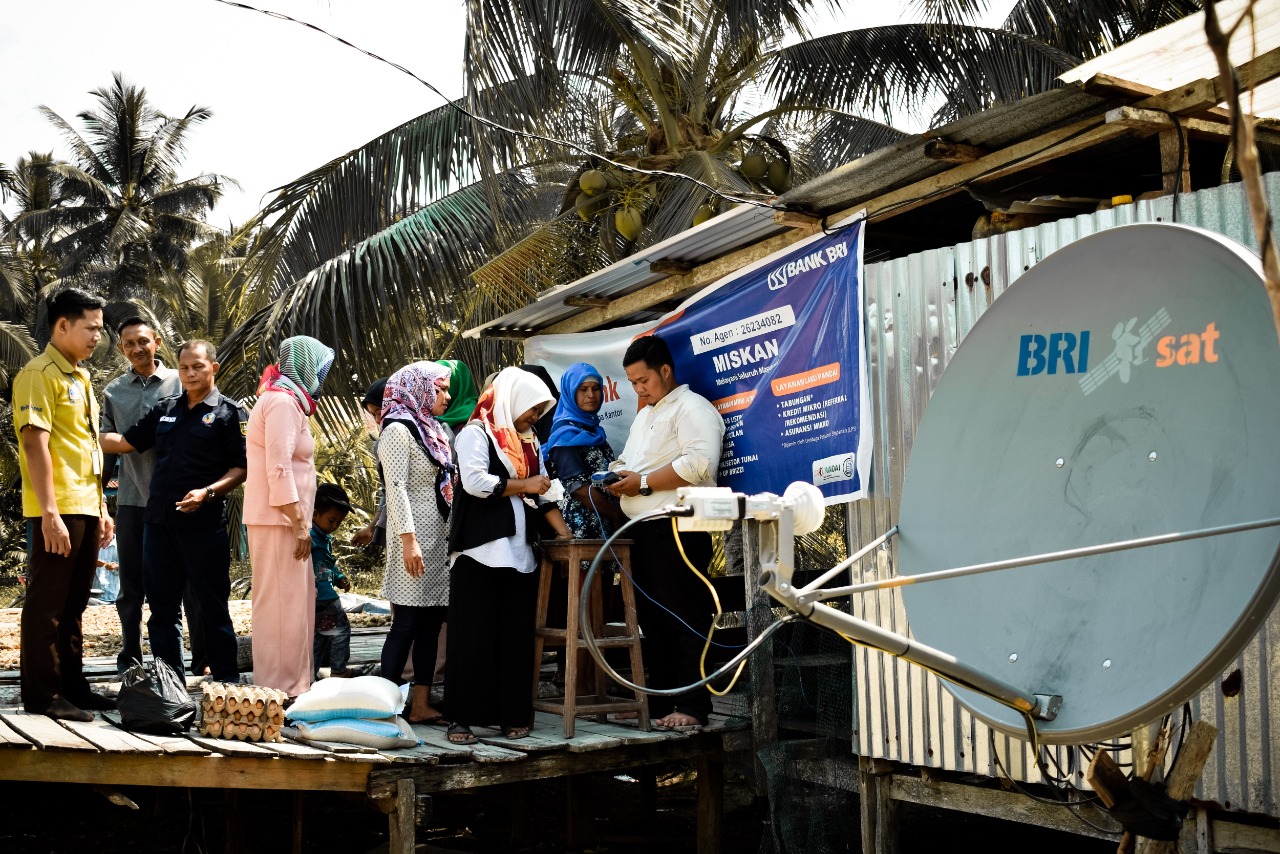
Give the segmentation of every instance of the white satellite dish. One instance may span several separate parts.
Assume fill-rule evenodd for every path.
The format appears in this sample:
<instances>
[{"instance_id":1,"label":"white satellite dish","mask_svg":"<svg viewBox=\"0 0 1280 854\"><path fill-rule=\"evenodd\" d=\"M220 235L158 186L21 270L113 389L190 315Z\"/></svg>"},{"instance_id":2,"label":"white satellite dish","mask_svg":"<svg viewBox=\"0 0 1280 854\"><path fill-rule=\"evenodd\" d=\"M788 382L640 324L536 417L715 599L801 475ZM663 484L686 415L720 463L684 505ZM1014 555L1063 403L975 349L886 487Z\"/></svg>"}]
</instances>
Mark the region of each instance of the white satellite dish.
<instances>
[{"instance_id":1,"label":"white satellite dish","mask_svg":"<svg viewBox=\"0 0 1280 854\"><path fill-rule=\"evenodd\" d=\"M946 368L926 409L909 460L899 516L898 573L905 579L938 570L1168 534L1202 534L1164 544L1101 553L902 587L913 637L988 675L1062 700L1055 717L1037 724L1047 742L1070 743L1108 739L1156 719L1194 695L1236 657L1275 605L1280 586L1277 558L1280 528L1270 526L1205 537L1206 530L1280 518L1280 345L1256 255L1222 236L1182 225L1142 224L1112 229L1067 245L1030 269L980 318ZM1024 714L983 694L947 684L959 701L982 720L1008 733L1024 732Z\"/></svg>"}]
</instances>

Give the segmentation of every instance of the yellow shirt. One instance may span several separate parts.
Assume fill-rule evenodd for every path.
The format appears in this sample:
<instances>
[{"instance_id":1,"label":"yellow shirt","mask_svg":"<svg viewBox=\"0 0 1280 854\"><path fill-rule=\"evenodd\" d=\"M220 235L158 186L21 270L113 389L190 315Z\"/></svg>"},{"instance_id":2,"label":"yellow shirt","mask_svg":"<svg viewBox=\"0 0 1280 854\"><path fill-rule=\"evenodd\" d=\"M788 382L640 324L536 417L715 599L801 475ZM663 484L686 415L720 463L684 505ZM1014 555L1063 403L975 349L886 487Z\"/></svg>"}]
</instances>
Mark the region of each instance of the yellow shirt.
<instances>
[{"instance_id":1,"label":"yellow shirt","mask_svg":"<svg viewBox=\"0 0 1280 854\"><path fill-rule=\"evenodd\" d=\"M30 361L14 378L12 401L14 425L19 441L24 517L41 517L41 508L31 481L26 453L21 449L22 429L28 425L48 431L55 498L59 514L100 516L102 500L101 480L102 460L95 427L99 422L98 404L92 392L90 375L84 368L71 363L50 343L43 353Z\"/></svg>"}]
</instances>

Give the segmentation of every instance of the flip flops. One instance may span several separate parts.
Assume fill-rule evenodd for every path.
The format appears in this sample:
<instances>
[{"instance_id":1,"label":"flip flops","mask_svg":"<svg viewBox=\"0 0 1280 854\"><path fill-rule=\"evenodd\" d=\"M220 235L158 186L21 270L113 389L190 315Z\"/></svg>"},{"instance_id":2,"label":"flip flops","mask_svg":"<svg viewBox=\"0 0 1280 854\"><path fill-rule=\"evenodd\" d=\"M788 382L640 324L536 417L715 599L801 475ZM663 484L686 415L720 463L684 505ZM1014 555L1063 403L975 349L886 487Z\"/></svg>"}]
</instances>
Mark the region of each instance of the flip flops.
<instances>
[{"instance_id":1,"label":"flip flops","mask_svg":"<svg viewBox=\"0 0 1280 854\"><path fill-rule=\"evenodd\" d=\"M509 727L503 730L503 738L510 740L514 740L526 738L530 735L530 727Z\"/></svg>"},{"instance_id":2,"label":"flip flops","mask_svg":"<svg viewBox=\"0 0 1280 854\"><path fill-rule=\"evenodd\" d=\"M477 743L478 739L468 726L458 723L452 723L447 730L447 739L451 744L460 745L468 745Z\"/></svg>"}]
</instances>

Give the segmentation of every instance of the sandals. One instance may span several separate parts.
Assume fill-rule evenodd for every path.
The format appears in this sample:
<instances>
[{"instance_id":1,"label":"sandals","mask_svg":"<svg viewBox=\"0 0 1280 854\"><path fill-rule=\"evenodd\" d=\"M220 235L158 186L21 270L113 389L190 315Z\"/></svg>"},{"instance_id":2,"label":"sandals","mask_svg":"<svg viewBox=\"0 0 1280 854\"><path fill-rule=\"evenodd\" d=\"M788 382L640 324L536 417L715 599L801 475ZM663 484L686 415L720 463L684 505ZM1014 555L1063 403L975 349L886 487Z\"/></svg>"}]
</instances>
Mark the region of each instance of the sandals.
<instances>
[{"instance_id":1,"label":"sandals","mask_svg":"<svg viewBox=\"0 0 1280 854\"><path fill-rule=\"evenodd\" d=\"M459 723L452 723L447 730L447 739L451 744L462 745L468 745L477 743L478 739L467 725Z\"/></svg>"},{"instance_id":2,"label":"sandals","mask_svg":"<svg viewBox=\"0 0 1280 854\"><path fill-rule=\"evenodd\" d=\"M526 738L530 735L531 728L526 726L514 726L503 729L503 738L510 740L514 740Z\"/></svg>"}]
</instances>

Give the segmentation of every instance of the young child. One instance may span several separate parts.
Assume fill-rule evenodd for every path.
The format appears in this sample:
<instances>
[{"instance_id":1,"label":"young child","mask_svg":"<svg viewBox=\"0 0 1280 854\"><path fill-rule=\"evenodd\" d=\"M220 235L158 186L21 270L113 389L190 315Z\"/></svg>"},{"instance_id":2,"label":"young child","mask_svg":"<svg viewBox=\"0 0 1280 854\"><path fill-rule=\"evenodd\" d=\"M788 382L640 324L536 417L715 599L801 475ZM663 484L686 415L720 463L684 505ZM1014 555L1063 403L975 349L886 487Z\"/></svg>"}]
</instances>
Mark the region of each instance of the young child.
<instances>
[{"instance_id":1,"label":"young child","mask_svg":"<svg viewBox=\"0 0 1280 854\"><path fill-rule=\"evenodd\" d=\"M348 670L351 631L349 621L339 599L335 586L345 591L350 589L350 581L337 566L332 547L332 536L351 509L349 498L343 489L335 484L321 483L317 489L311 534L312 558L317 590L313 659L317 669L325 660L329 663L331 677L346 677L359 675L360 670Z\"/></svg>"}]
</instances>

